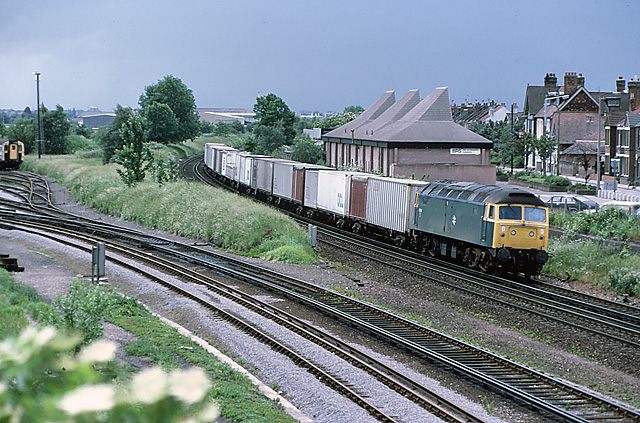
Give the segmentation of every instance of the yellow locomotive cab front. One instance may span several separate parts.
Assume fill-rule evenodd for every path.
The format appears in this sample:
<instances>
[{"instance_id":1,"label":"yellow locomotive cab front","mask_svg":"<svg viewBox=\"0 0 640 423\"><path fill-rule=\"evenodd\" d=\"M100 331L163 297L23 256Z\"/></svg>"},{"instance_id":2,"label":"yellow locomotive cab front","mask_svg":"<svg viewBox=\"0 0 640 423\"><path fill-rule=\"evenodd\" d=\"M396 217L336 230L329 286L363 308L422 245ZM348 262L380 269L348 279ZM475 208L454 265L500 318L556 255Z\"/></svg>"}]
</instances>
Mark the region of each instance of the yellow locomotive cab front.
<instances>
[{"instance_id":1,"label":"yellow locomotive cab front","mask_svg":"<svg viewBox=\"0 0 640 423\"><path fill-rule=\"evenodd\" d=\"M527 250L546 250L548 241L548 209L545 207L539 207L528 205L523 205L511 204L509 205L497 205L498 212L495 221L493 243L493 248L507 248Z\"/></svg>"}]
</instances>

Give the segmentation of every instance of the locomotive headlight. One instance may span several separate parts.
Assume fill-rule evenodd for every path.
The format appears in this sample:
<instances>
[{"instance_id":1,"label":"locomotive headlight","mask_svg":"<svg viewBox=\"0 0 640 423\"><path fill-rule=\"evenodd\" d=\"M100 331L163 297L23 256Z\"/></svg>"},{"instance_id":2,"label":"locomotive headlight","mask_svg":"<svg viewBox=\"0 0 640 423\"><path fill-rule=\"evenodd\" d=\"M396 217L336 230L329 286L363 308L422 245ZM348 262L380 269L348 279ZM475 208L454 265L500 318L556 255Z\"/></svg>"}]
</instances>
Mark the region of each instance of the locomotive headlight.
<instances>
[{"instance_id":1,"label":"locomotive headlight","mask_svg":"<svg viewBox=\"0 0 640 423\"><path fill-rule=\"evenodd\" d=\"M534 231L530 231L529 234L530 237L533 237L535 235Z\"/></svg>"},{"instance_id":2,"label":"locomotive headlight","mask_svg":"<svg viewBox=\"0 0 640 423\"><path fill-rule=\"evenodd\" d=\"M501 231L504 232L506 231L506 227L502 226L504 227L501 227Z\"/></svg>"},{"instance_id":3,"label":"locomotive headlight","mask_svg":"<svg viewBox=\"0 0 640 423\"><path fill-rule=\"evenodd\" d=\"M543 235L544 235L544 229L540 229L540 234Z\"/></svg>"},{"instance_id":4,"label":"locomotive headlight","mask_svg":"<svg viewBox=\"0 0 640 423\"><path fill-rule=\"evenodd\" d=\"M515 236L516 235L516 231L514 230L512 230L511 233L512 236Z\"/></svg>"}]
</instances>

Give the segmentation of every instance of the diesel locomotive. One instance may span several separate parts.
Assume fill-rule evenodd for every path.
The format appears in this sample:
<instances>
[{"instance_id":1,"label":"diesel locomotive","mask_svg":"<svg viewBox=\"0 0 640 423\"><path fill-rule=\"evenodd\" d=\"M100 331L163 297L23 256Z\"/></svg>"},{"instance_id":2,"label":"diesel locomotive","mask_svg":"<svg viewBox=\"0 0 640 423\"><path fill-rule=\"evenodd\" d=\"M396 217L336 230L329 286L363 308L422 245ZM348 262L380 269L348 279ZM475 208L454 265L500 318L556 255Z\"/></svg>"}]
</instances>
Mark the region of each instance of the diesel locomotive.
<instances>
[{"instance_id":1,"label":"diesel locomotive","mask_svg":"<svg viewBox=\"0 0 640 423\"><path fill-rule=\"evenodd\" d=\"M224 184L234 187L241 192L279 208L355 233L374 238L428 255L445 258L484 272L530 276L538 274L547 260L548 222L548 210L545 203L528 191L491 185L446 180L430 182L393 178L356 172L339 171L325 167L278 159L241 152L221 144L206 144L204 160L210 174Z\"/></svg>"},{"instance_id":2,"label":"diesel locomotive","mask_svg":"<svg viewBox=\"0 0 640 423\"><path fill-rule=\"evenodd\" d=\"M5 139L0 139L0 170L18 169L24 158L24 145L21 141Z\"/></svg>"}]
</instances>

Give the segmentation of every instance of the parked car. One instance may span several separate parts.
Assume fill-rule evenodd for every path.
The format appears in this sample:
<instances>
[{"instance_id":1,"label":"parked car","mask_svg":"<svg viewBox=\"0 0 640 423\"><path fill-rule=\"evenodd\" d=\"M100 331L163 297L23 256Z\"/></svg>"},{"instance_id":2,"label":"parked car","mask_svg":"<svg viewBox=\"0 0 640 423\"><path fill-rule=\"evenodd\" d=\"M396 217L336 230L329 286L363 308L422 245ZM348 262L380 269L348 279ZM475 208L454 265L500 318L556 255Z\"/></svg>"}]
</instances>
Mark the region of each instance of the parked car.
<instances>
[{"instance_id":1,"label":"parked car","mask_svg":"<svg viewBox=\"0 0 640 423\"><path fill-rule=\"evenodd\" d=\"M588 197L580 195L556 195L549 198L547 204L550 209L565 210L571 213L586 210L598 210L598 203Z\"/></svg>"}]
</instances>

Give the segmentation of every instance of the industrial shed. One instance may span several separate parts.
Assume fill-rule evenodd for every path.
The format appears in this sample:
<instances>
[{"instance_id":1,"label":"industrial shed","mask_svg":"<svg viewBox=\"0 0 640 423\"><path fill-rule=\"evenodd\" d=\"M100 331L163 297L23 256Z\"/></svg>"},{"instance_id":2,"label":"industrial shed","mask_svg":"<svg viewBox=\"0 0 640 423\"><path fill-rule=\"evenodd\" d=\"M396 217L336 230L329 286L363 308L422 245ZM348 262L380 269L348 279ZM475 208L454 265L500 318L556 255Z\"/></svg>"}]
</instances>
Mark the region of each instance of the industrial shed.
<instances>
[{"instance_id":1,"label":"industrial shed","mask_svg":"<svg viewBox=\"0 0 640 423\"><path fill-rule=\"evenodd\" d=\"M447 87L436 89L421 101L419 90L410 90L396 102L394 91L387 91L358 117L352 121L327 133L323 137L327 158L327 164L334 167L357 167L367 172L379 172L385 176L421 178L424 174L431 181L446 179L495 184L495 167L490 162L491 141L453 122Z\"/></svg>"}]
</instances>

